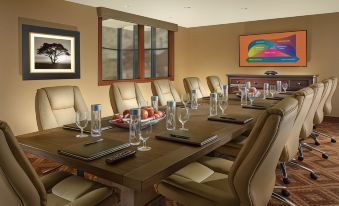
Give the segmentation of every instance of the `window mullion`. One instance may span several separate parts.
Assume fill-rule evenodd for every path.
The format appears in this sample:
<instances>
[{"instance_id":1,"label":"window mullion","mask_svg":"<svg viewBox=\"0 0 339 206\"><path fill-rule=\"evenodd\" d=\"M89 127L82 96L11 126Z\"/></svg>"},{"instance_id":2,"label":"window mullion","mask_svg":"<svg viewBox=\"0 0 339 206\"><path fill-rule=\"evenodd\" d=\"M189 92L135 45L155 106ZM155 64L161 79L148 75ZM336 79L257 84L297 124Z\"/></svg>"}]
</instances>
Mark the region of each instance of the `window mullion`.
<instances>
[{"instance_id":1,"label":"window mullion","mask_svg":"<svg viewBox=\"0 0 339 206\"><path fill-rule=\"evenodd\" d=\"M151 30L151 76L152 78L156 78L156 55L155 51L156 47L156 29L152 27Z\"/></svg>"},{"instance_id":2,"label":"window mullion","mask_svg":"<svg viewBox=\"0 0 339 206\"><path fill-rule=\"evenodd\" d=\"M117 73L118 73L117 75L119 80L123 79L122 78L122 30L120 27L118 30L117 47L118 45L117 54Z\"/></svg>"}]
</instances>

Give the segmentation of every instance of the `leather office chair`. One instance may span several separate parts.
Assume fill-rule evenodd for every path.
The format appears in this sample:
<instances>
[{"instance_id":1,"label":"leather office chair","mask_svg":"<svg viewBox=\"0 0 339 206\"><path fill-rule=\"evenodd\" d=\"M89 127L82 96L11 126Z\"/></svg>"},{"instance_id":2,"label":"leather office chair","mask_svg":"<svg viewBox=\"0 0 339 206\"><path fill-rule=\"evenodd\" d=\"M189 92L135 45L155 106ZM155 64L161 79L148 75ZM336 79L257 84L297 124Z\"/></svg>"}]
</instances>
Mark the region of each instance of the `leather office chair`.
<instances>
[{"instance_id":1,"label":"leather office chair","mask_svg":"<svg viewBox=\"0 0 339 206\"><path fill-rule=\"evenodd\" d=\"M173 84L170 80L165 79L163 80L155 80L152 82L152 86L153 94L157 95L159 98L159 102L161 106L165 106L167 103L167 101L172 101L181 102L181 99L178 93Z\"/></svg>"},{"instance_id":2,"label":"leather office chair","mask_svg":"<svg viewBox=\"0 0 339 206\"><path fill-rule=\"evenodd\" d=\"M140 106L146 106L140 90L136 85L134 82L123 82L119 83L113 83L110 88L109 95L110 93L110 100L112 108L115 114L116 113L120 113L122 114L124 110L128 110L132 108L136 108Z\"/></svg>"},{"instance_id":3,"label":"leather office chair","mask_svg":"<svg viewBox=\"0 0 339 206\"><path fill-rule=\"evenodd\" d=\"M314 84L309 87L313 89L314 95L312 103L304 122L299 136L301 146L318 152L322 154L323 159L328 159L328 155L327 153L320 150L303 141L304 140L310 137L314 139L317 137L313 134L313 130L314 122L313 124L314 117L315 115L322 98L324 90L324 84L320 82ZM303 159L303 154L302 149L300 146L298 155L298 159L302 161Z\"/></svg>"},{"instance_id":4,"label":"leather office chair","mask_svg":"<svg viewBox=\"0 0 339 206\"><path fill-rule=\"evenodd\" d=\"M181 169L155 186L157 191L164 196L182 203L187 206L218 205L241 205L246 206L253 205L258 206L267 205L271 197L275 183L275 169L284 146L287 140L286 136L290 132L296 117L298 107L296 98L286 98L262 114L258 119L247 141L234 162L220 158L210 157L204 157L197 161L192 163ZM274 197L281 198L277 193L273 193Z\"/></svg>"},{"instance_id":5,"label":"leather office chair","mask_svg":"<svg viewBox=\"0 0 339 206\"><path fill-rule=\"evenodd\" d=\"M201 84L200 79L196 77L186 77L188 78L184 78L183 81L186 93L191 94L193 89L196 89L197 91L197 97L199 98L206 97L210 95L206 90Z\"/></svg>"},{"instance_id":6,"label":"leather office chair","mask_svg":"<svg viewBox=\"0 0 339 206\"><path fill-rule=\"evenodd\" d=\"M151 82L147 82L145 83L136 83L137 91L140 91L141 95L140 95L142 99L142 101L147 102L147 106L150 106L151 104L151 98L153 95L152 91L152 87Z\"/></svg>"},{"instance_id":7,"label":"leather office chair","mask_svg":"<svg viewBox=\"0 0 339 206\"><path fill-rule=\"evenodd\" d=\"M44 177L40 180L21 149L9 126L4 122L0 121L0 191L1 205L20 206L24 205L35 206L42 205L59 206L64 205L83 206L106 205L116 205L119 200L118 194L112 192L112 188L108 188L102 185L64 172L56 173L52 173Z\"/></svg>"},{"instance_id":8,"label":"leather office chair","mask_svg":"<svg viewBox=\"0 0 339 206\"><path fill-rule=\"evenodd\" d=\"M217 93L221 93L222 91L222 83L219 77L217 76L209 76L205 79L207 79L207 83L211 93L215 92Z\"/></svg>"},{"instance_id":9,"label":"leather office chair","mask_svg":"<svg viewBox=\"0 0 339 206\"><path fill-rule=\"evenodd\" d=\"M38 89L36 94L35 103L36 117L39 130L44 130L53 128L60 127L66 124L75 123L76 111L88 111L88 109L80 91L80 89L76 86L58 86L56 87L49 87Z\"/></svg>"},{"instance_id":10,"label":"leather office chair","mask_svg":"<svg viewBox=\"0 0 339 206\"><path fill-rule=\"evenodd\" d=\"M331 77L333 78L326 79L321 82L323 82L325 87L324 92L321 103L319 105L315 115L314 120L315 127L323 122L325 114L330 114L332 107L331 101L337 85L337 78L335 77ZM323 136L329 138L330 138L331 142L334 143L336 142L336 137L327 134L324 132L316 130L313 131L316 136ZM320 143L316 137L315 143L316 145L320 145Z\"/></svg>"}]
</instances>

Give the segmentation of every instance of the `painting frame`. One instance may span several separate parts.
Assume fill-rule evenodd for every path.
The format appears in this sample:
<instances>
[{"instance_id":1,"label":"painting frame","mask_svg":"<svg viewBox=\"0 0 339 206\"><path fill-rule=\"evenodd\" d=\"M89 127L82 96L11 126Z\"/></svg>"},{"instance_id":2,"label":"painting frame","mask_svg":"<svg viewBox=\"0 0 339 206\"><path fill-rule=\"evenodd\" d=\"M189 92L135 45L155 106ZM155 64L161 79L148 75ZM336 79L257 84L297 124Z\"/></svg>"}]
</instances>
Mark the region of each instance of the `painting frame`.
<instances>
[{"instance_id":1,"label":"painting frame","mask_svg":"<svg viewBox=\"0 0 339 206\"><path fill-rule=\"evenodd\" d=\"M30 25L22 24L22 76L23 80L37 80L60 79L80 79L80 32L76 31ZM49 49L54 48L54 53ZM60 51L56 54L55 50Z\"/></svg>"}]
</instances>

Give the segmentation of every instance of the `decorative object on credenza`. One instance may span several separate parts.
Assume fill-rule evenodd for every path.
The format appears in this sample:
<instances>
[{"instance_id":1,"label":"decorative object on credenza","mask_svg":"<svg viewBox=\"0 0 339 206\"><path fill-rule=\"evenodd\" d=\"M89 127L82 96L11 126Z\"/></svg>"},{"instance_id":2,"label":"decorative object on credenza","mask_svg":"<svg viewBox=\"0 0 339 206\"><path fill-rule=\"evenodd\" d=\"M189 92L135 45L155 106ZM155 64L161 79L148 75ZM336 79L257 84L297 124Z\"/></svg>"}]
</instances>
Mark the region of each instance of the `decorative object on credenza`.
<instances>
[{"instance_id":1,"label":"decorative object on credenza","mask_svg":"<svg viewBox=\"0 0 339 206\"><path fill-rule=\"evenodd\" d=\"M272 71L267 71L263 74L270 75L277 75L278 73L278 72L271 70Z\"/></svg>"},{"instance_id":2,"label":"decorative object on credenza","mask_svg":"<svg viewBox=\"0 0 339 206\"><path fill-rule=\"evenodd\" d=\"M80 79L80 33L77 31L66 30L22 24L22 72L23 80L61 79Z\"/></svg>"}]
</instances>

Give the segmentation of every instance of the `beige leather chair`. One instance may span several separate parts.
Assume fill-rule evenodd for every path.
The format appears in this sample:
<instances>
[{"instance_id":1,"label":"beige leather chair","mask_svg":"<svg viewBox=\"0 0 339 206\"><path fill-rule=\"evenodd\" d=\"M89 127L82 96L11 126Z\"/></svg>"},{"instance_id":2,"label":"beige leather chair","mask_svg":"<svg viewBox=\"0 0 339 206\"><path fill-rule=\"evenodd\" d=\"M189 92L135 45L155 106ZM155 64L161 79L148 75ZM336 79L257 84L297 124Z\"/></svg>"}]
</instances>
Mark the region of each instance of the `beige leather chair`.
<instances>
[{"instance_id":1,"label":"beige leather chair","mask_svg":"<svg viewBox=\"0 0 339 206\"><path fill-rule=\"evenodd\" d=\"M310 109L307 114L301 130L300 133L299 138L301 142L301 146L305 147L307 148L321 153L323 158L325 159L329 158L327 153L320 150L303 141L304 140L308 139L310 137L314 139L317 137L311 133L313 133L313 129L314 123L313 124L314 117L315 115L322 98L324 90L324 84L321 82L313 84L309 87L313 89L314 95L312 103ZM298 158L299 160L303 160L303 155L301 147L299 151Z\"/></svg>"},{"instance_id":2,"label":"beige leather chair","mask_svg":"<svg viewBox=\"0 0 339 206\"><path fill-rule=\"evenodd\" d=\"M77 86L59 86L55 87L49 87L38 89L36 95L35 101L36 111L36 117L39 130L44 130L64 126L62 125L73 123L75 122L76 111L88 111L88 109L80 91Z\"/></svg>"},{"instance_id":3,"label":"beige leather chair","mask_svg":"<svg viewBox=\"0 0 339 206\"><path fill-rule=\"evenodd\" d=\"M50 174L44 177L40 180L19 146L18 143L11 130L5 122L0 121L0 195L1 205L12 206L20 206L24 205L31 206L45 205L50 206L60 206L64 205L81 206L108 205L116 205L119 200L118 194L112 192L112 188L108 188L97 183L63 172Z\"/></svg>"},{"instance_id":4,"label":"beige leather chair","mask_svg":"<svg viewBox=\"0 0 339 206\"><path fill-rule=\"evenodd\" d=\"M151 98L153 95L152 91L152 87L151 82L148 82L144 83L136 83L136 86L140 92L141 93L141 97L144 102L147 102L147 106L150 106L151 104Z\"/></svg>"},{"instance_id":5,"label":"beige leather chair","mask_svg":"<svg viewBox=\"0 0 339 206\"><path fill-rule=\"evenodd\" d=\"M316 112L314 118L313 123L314 121L315 128L324 121L325 112L329 112L332 108L331 107L331 100L335 90L336 90L337 78L330 78L322 81L324 84L324 90L323 95ZM329 135L322 131L316 130L313 131L313 132L315 136L319 136L318 135L330 138L331 142L334 143L336 142L336 137L334 136ZM315 137L315 143L316 145L320 145L320 144L319 140Z\"/></svg>"},{"instance_id":6,"label":"beige leather chair","mask_svg":"<svg viewBox=\"0 0 339 206\"><path fill-rule=\"evenodd\" d=\"M175 200L187 206L227 205L258 206L267 205L271 197L276 180L275 169L284 146L287 140L286 136L290 132L296 117L298 107L296 98L286 98L273 107L267 110L258 119L247 141L234 162L220 158L210 157L205 157L186 166L164 180L156 186L156 190L165 197Z\"/></svg>"},{"instance_id":7,"label":"beige leather chair","mask_svg":"<svg viewBox=\"0 0 339 206\"><path fill-rule=\"evenodd\" d=\"M210 95L202 85L199 78L195 77L186 77L188 78L184 78L183 81L186 93L191 94L191 91L194 89L198 90L197 91L197 97L199 98L206 97Z\"/></svg>"},{"instance_id":8,"label":"beige leather chair","mask_svg":"<svg viewBox=\"0 0 339 206\"><path fill-rule=\"evenodd\" d=\"M326 115L330 115L332 111L332 99L337 87L337 83L338 79L337 77L332 77L330 78L332 81L332 88L330 93L325 103L324 108L324 114Z\"/></svg>"},{"instance_id":9,"label":"beige leather chair","mask_svg":"<svg viewBox=\"0 0 339 206\"><path fill-rule=\"evenodd\" d=\"M144 98L142 97L140 89L136 85L134 82L122 82L120 83L114 83L111 85L109 93L110 93L110 99L112 108L114 113L120 113L122 114L124 110L128 110L132 108L137 108L140 102L141 106L146 106L143 102Z\"/></svg>"},{"instance_id":10,"label":"beige leather chair","mask_svg":"<svg viewBox=\"0 0 339 206\"><path fill-rule=\"evenodd\" d=\"M221 93L222 91L222 83L219 77L217 76L209 76L205 79L207 79L207 83L211 93L215 92L217 93Z\"/></svg>"},{"instance_id":11,"label":"beige leather chair","mask_svg":"<svg viewBox=\"0 0 339 206\"><path fill-rule=\"evenodd\" d=\"M152 82L152 86L153 94L157 95L159 98L159 102L161 106L165 106L167 103L167 101L172 101L181 102L181 99L178 93L173 84L170 80L165 79L163 80L155 80Z\"/></svg>"}]
</instances>

